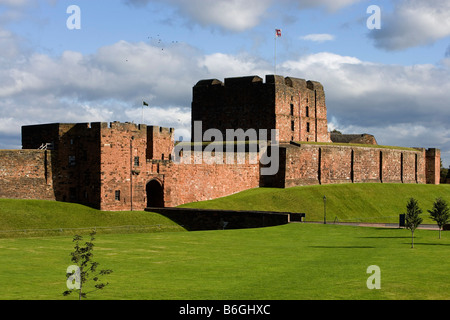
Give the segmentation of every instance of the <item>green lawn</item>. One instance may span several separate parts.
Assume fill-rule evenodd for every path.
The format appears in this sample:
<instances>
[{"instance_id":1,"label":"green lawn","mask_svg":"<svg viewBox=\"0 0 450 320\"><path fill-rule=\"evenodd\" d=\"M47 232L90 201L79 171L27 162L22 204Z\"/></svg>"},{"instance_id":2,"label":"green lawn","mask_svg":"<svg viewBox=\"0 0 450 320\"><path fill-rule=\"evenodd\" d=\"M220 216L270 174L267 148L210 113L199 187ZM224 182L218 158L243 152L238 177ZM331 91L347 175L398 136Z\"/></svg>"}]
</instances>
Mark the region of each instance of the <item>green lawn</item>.
<instances>
[{"instance_id":1,"label":"green lawn","mask_svg":"<svg viewBox=\"0 0 450 320\"><path fill-rule=\"evenodd\" d=\"M114 272L106 278L111 284L104 290L90 295L90 299L199 299L203 300L218 299L273 299L277 300L332 299L450 299L450 285L447 281L450 263L450 233L445 232L439 241L437 231L416 230L415 249L410 248L410 234L408 230L297 223L270 228L216 231L134 234L110 234L98 235L94 252L94 260L100 262L100 268L111 268ZM66 268L71 264L69 253L74 249L70 237L0 239L0 299L76 299L75 296L64 297ZM381 271L381 290L369 290L365 284L369 276L366 271L370 265L378 265Z\"/></svg>"},{"instance_id":2,"label":"green lawn","mask_svg":"<svg viewBox=\"0 0 450 320\"><path fill-rule=\"evenodd\" d=\"M450 285L448 281L450 262L450 232L443 232L442 239L438 239L438 231L420 229L415 232L415 249L410 249L411 235L409 230L359 227L327 224L292 224L270 228L192 232L170 232L186 230L160 215L146 212L103 212L79 205L46 201L0 200L0 231L30 229L79 228L132 225L163 225L161 232L107 234L101 232L97 235L94 260L100 262L100 267L115 271L107 279L111 284L104 290L90 295L90 299L158 299L231 300L254 299L258 300L349 299L450 299ZM340 221L398 222L398 214L404 212L408 197L415 197L424 211L424 222L431 223L426 212L438 195L450 202L450 185L351 184L274 189L260 188L246 191L229 197L187 205L197 207L305 212L309 221L323 219L323 194L327 196L327 215L330 222L336 215ZM65 275L73 248L72 237L62 232L55 236L36 237L36 234L23 233L3 235L0 239L0 299L37 299L42 300L75 299L75 296L63 297L62 292L66 290ZM365 284L369 275L366 271L372 264L381 268L381 290L369 290Z\"/></svg>"},{"instance_id":3,"label":"green lawn","mask_svg":"<svg viewBox=\"0 0 450 320\"><path fill-rule=\"evenodd\" d=\"M97 227L98 233L111 232L120 232L122 226L125 231L135 229L138 225L147 232L153 229L156 231L185 231L184 229L169 219L159 214L139 211L107 212L94 209L82 205L52 201L0 199L0 237L58 234L89 233L90 228ZM64 230L55 232L47 231L32 231L36 229L53 229ZM27 233L21 232L13 233L4 231L13 231L16 230L27 230ZM103 227L113 227L113 229L103 229ZM87 228L88 230L76 230L80 228Z\"/></svg>"},{"instance_id":4,"label":"green lawn","mask_svg":"<svg viewBox=\"0 0 450 320\"><path fill-rule=\"evenodd\" d=\"M432 208L435 198L441 197L450 203L450 185L387 184L341 184L337 185L326 185L295 187L286 189L264 188L251 189L234 195L213 200L187 204L180 207L220 209L302 212L306 214L306 221L323 221L324 211L323 195L327 198L326 206L327 220L332 222L336 217L341 222L345 221L368 222L398 223L399 214L404 213L408 199L412 197L416 198L423 211L424 223L434 223L428 217L427 210Z\"/></svg>"}]
</instances>

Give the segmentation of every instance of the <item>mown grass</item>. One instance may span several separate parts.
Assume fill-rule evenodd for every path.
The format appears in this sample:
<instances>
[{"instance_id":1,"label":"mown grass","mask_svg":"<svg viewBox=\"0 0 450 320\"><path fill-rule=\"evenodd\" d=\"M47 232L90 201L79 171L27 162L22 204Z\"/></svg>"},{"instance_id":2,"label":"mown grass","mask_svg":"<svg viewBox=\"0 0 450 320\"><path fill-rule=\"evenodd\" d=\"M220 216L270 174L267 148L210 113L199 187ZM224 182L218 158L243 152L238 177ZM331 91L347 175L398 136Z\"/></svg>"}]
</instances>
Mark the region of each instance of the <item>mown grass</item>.
<instances>
[{"instance_id":1,"label":"mown grass","mask_svg":"<svg viewBox=\"0 0 450 320\"><path fill-rule=\"evenodd\" d=\"M89 299L166 300L226 300L267 299L271 300L344 299L359 300L398 299L450 299L450 285L447 280L450 261L450 234L444 231L442 239L438 239L438 231L416 230L415 249L410 248L410 231L402 229L388 229L299 223L269 228L214 231L141 234L112 234L98 235L95 243L94 260L100 263L100 268L108 268L115 271L105 279L111 284L103 290L89 295ZM70 236L22 239L0 239L0 281L2 285L0 299L76 299L76 297L63 297L62 293L66 288L65 270L71 263L69 253L74 249ZM381 290L369 290L366 285L368 277L367 268L372 265L380 266L381 273Z\"/></svg>"},{"instance_id":2,"label":"mown grass","mask_svg":"<svg viewBox=\"0 0 450 320\"><path fill-rule=\"evenodd\" d=\"M260 188L244 191L230 196L212 200L187 204L179 207L218 209L275 211L298 212L306 213L306 221L323 221L324 213L324 205L323 196L326 195L326 209L327 221L333 222L336 218L339 221L398 223L399 215L405 212L406 204L410 197L417 199L423 211L424 223L434 223L429 217L427 210L432 208L433 203L437 197L441 197L450 203L450 185L387 184L367 184L348 184L292 187L288 189Z\"/></svg>"},{"instance_id":3,"label":"mown grass","mask_svg":"<svg viewBox=\"0 0 450 320\"><path fill-rule=\"evenodd\" d=\"M50 230L55 229L57 234L64 234L65 230L71 233L89 233L89 230L80 231L76 230L71 231L65 229L88 229L98 227L98 233L120 231L119 227L126 226L146 228L146 233L150 230L152 226L160 226L154 229L161 232L165 229L172 231L185 231L184 229L169 219L159 214L150 212L136 211L107 212L98 210L85 206L77 204L52 201L32 200L0 199L0 237L15 236L24 236L32 234L41 235L49 234ZM113 227L116 229L102 229L105 227ZM23 230L28 230L25 234ZM19 232L10 232L15 230Z\"/></svg>"}]
</instances>

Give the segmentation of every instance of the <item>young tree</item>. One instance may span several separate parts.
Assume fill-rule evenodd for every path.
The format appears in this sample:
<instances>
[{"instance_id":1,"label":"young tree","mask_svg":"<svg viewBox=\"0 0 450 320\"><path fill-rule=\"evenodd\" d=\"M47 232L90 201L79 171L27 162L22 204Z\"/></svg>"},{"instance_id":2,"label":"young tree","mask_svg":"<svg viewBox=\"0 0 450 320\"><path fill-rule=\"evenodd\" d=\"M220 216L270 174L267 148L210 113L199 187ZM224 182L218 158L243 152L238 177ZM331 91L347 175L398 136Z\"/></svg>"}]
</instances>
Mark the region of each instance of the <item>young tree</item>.
<instances>
[{"instance_id":1,"label":"young tree","mask_svg":"<svg viewBox=\"0 0 450 320\"><path fill-rule=\"evenodd\" d=\"M430 214L431 219L432 219L436 222L439 227L439 239L441 239L441 231L444 225L449 221L450 217L450 210L446 201L441 198L437 198L434 203L433 205L433 209L428 211Z\"/></svg>"},{"instance_id":2,"label":"young tree","mask_svg":"<svg viewBox=\"0 0 450 320\"><path fill-rule=\"evenodd\" d=\"M423 219L419 216L422 212L418 205L418 201L411 197L407 204L406 208L407 208L405 220L405 227L410 230L411 230L412 234L412 239L411 248L414 248L414 232L417 227L422 223Z\"/></svg>"},{"instance_id":3,"label":"young tree","mask_svg":"<svg viewBox=\"0 0 450 320\"><path fill-rule=\"evenodd\" d=\"M80 242L83 240L83 236L75 235L73 241L75 244L74 250L71 254L71 261L77 264L69 267L67 271L67 286L69 290L63 292L64 296L70 295L72 292L77 291L79 296L79 300L87 297L87 293L83 292L84 286L89 280L93 280L95 283L95 290L91 291L91 292L102 289L110 283L102 283L99 278L101 276L107 275L113 272L112 270L106 269L97 272L98 262L93 261L93 252L95 236L96 232L94 231L90 233L90 241L85 242L85 246L80 246Z\"/></svg>"}]
</instances>

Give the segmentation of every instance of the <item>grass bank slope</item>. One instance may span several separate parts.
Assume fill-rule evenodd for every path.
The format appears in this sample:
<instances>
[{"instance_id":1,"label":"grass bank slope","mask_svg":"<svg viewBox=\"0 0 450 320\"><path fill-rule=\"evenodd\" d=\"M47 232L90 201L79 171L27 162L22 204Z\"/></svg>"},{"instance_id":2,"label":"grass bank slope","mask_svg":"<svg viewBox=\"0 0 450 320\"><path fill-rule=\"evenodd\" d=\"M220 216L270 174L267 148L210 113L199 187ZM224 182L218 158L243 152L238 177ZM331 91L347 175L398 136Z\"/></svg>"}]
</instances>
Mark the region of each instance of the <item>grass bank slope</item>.
<instances>
[{"instance_id":1,"label":"grass bank slope","mask_svg":"<svg viewBox=\"0 0 450 320\"><path fill-rule=\"evenodd\" d=\"M140 211L108 212L98 210L85 206L77 204L52 201L30 200L0 199L0 235L13 234L5 231L22 230L47 229L65 229L90 228L97 227L99 233L106 227L114 227L117 232L119 227L134 227L139 226L143 227L160 226L158 230L167 229L175 231L185 230L172 221L159 214Z\"/></svg>"},{"instance_id":2,"label":"grass bank slope","mask_svg":"<svg viewBox=\"0 0 450 320\"><path fill-rule=\"evenodd\" d=\"M433 223L428 217L427 210L432 208L432 204L437 197L441 197L450 203L450 185L386 184L342 184L338 185L303 186L286 189L266 188L253 189L229 196L213 200L182 205L181 207L240 210L250 210L298 212L306 213L306 221L322 221L324 216L324 205L323 196L327 196L326 209L327 221L332 221L336 218L341 222L398 222L399 214L404 213L408 199L412 197L417 199L423 212L424 223Z\"/></svg>"}]
</instances>

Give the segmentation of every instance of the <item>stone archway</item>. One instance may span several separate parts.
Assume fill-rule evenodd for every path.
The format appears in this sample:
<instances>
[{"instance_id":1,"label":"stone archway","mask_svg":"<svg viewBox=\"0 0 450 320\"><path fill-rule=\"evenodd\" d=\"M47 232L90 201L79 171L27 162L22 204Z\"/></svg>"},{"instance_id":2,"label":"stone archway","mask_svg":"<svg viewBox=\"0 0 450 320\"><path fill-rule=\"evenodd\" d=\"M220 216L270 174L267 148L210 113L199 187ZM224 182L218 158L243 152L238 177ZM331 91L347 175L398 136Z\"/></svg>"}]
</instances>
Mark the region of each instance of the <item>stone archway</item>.
<instances>
[{"instance_id":1,"label":"stone archway","mask_svg":"<svg viewBox=\"0 0 450 320\"><path fill-rule=\"evenodd\" d=\"M164 206L164 189L160 181L156 179L154 179L147 183L146 187L147 203L147 207L152 207L163 208Z\"/></svg>"}]
</instances>

